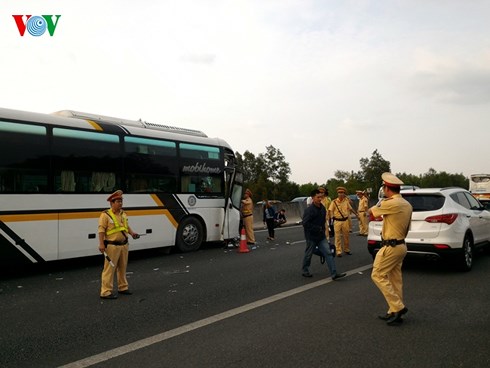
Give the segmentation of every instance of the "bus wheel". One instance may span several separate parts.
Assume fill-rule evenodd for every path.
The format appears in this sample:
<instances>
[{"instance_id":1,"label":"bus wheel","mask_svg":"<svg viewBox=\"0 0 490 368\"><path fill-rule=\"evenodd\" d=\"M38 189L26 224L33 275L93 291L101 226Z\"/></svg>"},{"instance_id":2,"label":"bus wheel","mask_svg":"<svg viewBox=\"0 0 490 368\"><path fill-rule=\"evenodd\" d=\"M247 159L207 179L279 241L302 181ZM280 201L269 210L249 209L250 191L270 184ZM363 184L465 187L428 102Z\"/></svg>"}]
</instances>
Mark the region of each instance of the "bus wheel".
<instances>
[{"instance_id":1,"label":"bus wheel","mask_svg":"<svg viewBox=\"0 0 490 368\"><path fill-rule=\"evenodd\" d=\"M203 240L203 231L201 223L196 219L192 217L188 217L181 222L178 229L177 234L176 245L178 249L182 252L188 252L198 250Z\"/></svg>"}]
</instances>

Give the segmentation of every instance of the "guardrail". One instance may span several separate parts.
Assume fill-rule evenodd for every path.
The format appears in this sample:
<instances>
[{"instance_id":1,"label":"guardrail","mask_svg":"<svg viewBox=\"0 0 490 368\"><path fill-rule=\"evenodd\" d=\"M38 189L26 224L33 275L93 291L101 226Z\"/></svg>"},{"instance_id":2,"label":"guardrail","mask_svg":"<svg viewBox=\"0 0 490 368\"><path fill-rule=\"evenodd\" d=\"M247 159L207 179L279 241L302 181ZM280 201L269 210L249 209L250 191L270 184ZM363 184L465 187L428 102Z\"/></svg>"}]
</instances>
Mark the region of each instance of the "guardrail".
<instances>
[{"instance_id":1,"label":"guardrail","mask_svg":"<svg viewBox=\"0 0 490 368\"><path fill-rule=\"evenodd\" d=\"M287 223L281 226L290 226L300 224L302 220L302 216L304 211L306 207L306 202L282 202L284 203L274 204L273 206L277 213L281 209L285 209L285 214L287 219ZM254 229L259 230L264 229L263 218L263 205L259 204L255 204L253 212L254 224ZM377 203L377 199L369 199L369 207L373 206ZM357 212L358 203L355 200L353 207Z\"/></svg>"}]
</instances>

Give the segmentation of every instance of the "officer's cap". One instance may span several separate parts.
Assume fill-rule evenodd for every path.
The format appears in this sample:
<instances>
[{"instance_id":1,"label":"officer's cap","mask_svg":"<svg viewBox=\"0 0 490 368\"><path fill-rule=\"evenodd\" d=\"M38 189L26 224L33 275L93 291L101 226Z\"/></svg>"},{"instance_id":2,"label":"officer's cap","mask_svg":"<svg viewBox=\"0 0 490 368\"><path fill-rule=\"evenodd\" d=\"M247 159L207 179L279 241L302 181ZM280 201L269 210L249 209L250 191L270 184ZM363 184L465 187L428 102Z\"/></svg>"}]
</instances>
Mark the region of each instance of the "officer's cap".
<instances>
[{"instance_id":1,"label":"officer's cap","mask_svg":"<svg viewBox=\"0 0 490 368\"><path fill-rule=\"evenodd\" d=\"M340 186L336 188L337 193L344 192L342 193L347 194L347 191L345 187L342 187Z\"/></svg>"},{"instance_id":2,"label":"officer's cap","mask_svg":"<svg viewBox=\"0 0 490 368\"><path fill-rule=\"evenodd\" d=\"M122 190L118 190L113 193L107 198L107 201L111 202L117 199L123 199L123 192Z\"/></svg>"},{"instance_id":3,"label":"officer's cap","mask_svg":"<svg viewBox=\"0 0 490 368\"><path fill-rule=\"evenodd\" d=\"M361 190L356 190L356 194L361 194L364 192Z\"/></svg>"},{"instance_id":4,"label":"officer's cap","mask_svg":"<svg viewBox=\"0 0 490 368\"><path fill-rule=\"evenodd\" d=\"M390 187L399 187L404 184L401 180L391 173L387 172L386 172L382 174L383 185Z\"/></svg>"}]
</instances>

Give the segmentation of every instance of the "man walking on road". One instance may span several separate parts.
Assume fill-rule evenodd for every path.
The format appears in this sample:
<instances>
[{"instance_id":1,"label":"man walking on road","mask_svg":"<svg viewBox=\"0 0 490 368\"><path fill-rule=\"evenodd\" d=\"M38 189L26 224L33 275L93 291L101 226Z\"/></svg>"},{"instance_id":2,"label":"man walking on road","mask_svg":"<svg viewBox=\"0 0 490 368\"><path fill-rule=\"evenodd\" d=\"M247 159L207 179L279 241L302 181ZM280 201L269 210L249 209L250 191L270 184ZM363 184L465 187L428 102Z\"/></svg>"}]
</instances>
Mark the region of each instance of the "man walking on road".
<instances>
[{"instance_id":1,"label":"man walking on road","mask_svg":"<svg viewBox=\"0 0 490 368\"><path fill-rule=\"evenodd\" d=\"M327 213L325 207L321 204L323 195L317 188L311 192L312 204L305 209L302 222L306 241L306 247L303 260L302 273L303 277L312 277L312 275L309 271L312 255L315 254L325 258L328 267L333 280L337 280L346 276L346 273L337 273L335 261L327 241L325 234L325 226Z\"/></svg>"},{"instance_id":2,"label":"man walking on road","mask_svg":"<svg viewBox=\"0 0 490 368\"><path fill-rule=\"evenodd\" d=\"M400 194L400 186L404 183L394 175L390 173L384 173L382 176L384 193L387 198L382 200L375 206L369 209L369 213L376 217L383 216L382 241L382 247L377 253L373 264L372 279L383 295L389 307L387 314L378 318L386 321L388 325L397 325L403 322L402 316L409 310L404 306L403 297L402 264L407 252L405 241L411 223L412 207Z\"/></svg>"}]
</instances>

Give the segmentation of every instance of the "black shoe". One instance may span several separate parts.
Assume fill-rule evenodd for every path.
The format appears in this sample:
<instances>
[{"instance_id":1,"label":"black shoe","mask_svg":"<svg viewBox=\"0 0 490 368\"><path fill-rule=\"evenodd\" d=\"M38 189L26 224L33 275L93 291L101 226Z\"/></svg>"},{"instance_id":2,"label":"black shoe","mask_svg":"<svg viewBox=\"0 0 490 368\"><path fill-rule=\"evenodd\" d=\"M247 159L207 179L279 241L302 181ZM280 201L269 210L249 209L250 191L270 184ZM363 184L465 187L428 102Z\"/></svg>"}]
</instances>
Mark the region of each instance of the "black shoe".
<instances>
[{"instance_id":1,"label":"black shoe","mask_svg":"<svg viewBox=\"0 0 490 368\"><path fill-rule=\"evenodd\" d=\"M391 317L386 321L388 325L392 326L393 325L398 325L402 323L403 323L402 315L406 313L409 310L405 308L398 312L392 313Z\"/></svg>"},{"instance_id":2,"label":"black shoe","mask_svg":"<svg viewBox=\"0 0 490 368\"><path fill-rule=\"evenodd\" d=\"M346 255L351 255L353 254L349 251L344 253L348 254Z\"/></svg>"},{"instance_id":3,"label":"black shoe","mask_svg":"<svg viewBox=\"0 0 490 368\"><path fill-rule=\"evenodd\" d=\"M302 275L304 277L311 278L313 275L309 272L303 272Z\"/></svg>"},{"instance_id":4,"label":"black shoe","mask_svg":"<svg viewBox=\"0 0 490 368\"><path fill-rule=\"evenodd\" d=\"M127 295L132 295L133 293L128 289L126 290L120 291L117 293Z\"/></svg>"},{"instance_id":5,"label":"black shoe","mask_svg":"<svg viewBox=\"0 0 490 368\"><path fill-rule=\"evenodd\" d=\"M320 256L320 260L321 264L324 264L325 262L325 257L324 256Z\"/></svg>"},{"instance_id":6,"label":"black shoe","mask_svg":"<svg viewBox=\"0 0 490 368\"><path fill-rule=\"evenodd\" d=\"M395 314L393 313L387 313L386 315L382 316L378 316L378 318L382 320L387 321ZM403 315L407 313L408 312L408 308L404 307L403 309L399 311L400 315Z\"/></svg>"},{"instance_id":7,"label":"black shoe","mask_svg":"<svg viewBox=\"0 0 490 368\"><path fill-rule=\"evenodd\" d=\"M332 276L332 280L337 280L345 277L348 275L345 273L338 273Z\"/></svg>"},{"instance_id":8,"label":"black shoe","mask_svg":"<svg viewBox=\"0 0 490 368\"><path fill-rule=\"evenodd\" d=\"M338 257L342 257L342 254L341 253L337 253L336 257L337 256Z\"/></svg>"},{"instance_id":9,"label":"black shoe","mask_svg":"<svg viewBox=\"0 0 490 368\"><path fill-rule=\"evenodd\" d=\"M388 313L385 315L379 315L378 318L382 320L387 321L392 317L393 313Z\"/></svg>"},{"instance_id":10,"label":"black shoe","mask_svg":"<svg viewBox=\"0 0 490 368\"><path fill-rule=\"evenodd\" d=\"M117 295L111 294L103 296L100 296L101 299L117 299Z\"/></svg>"}]
</instances>

